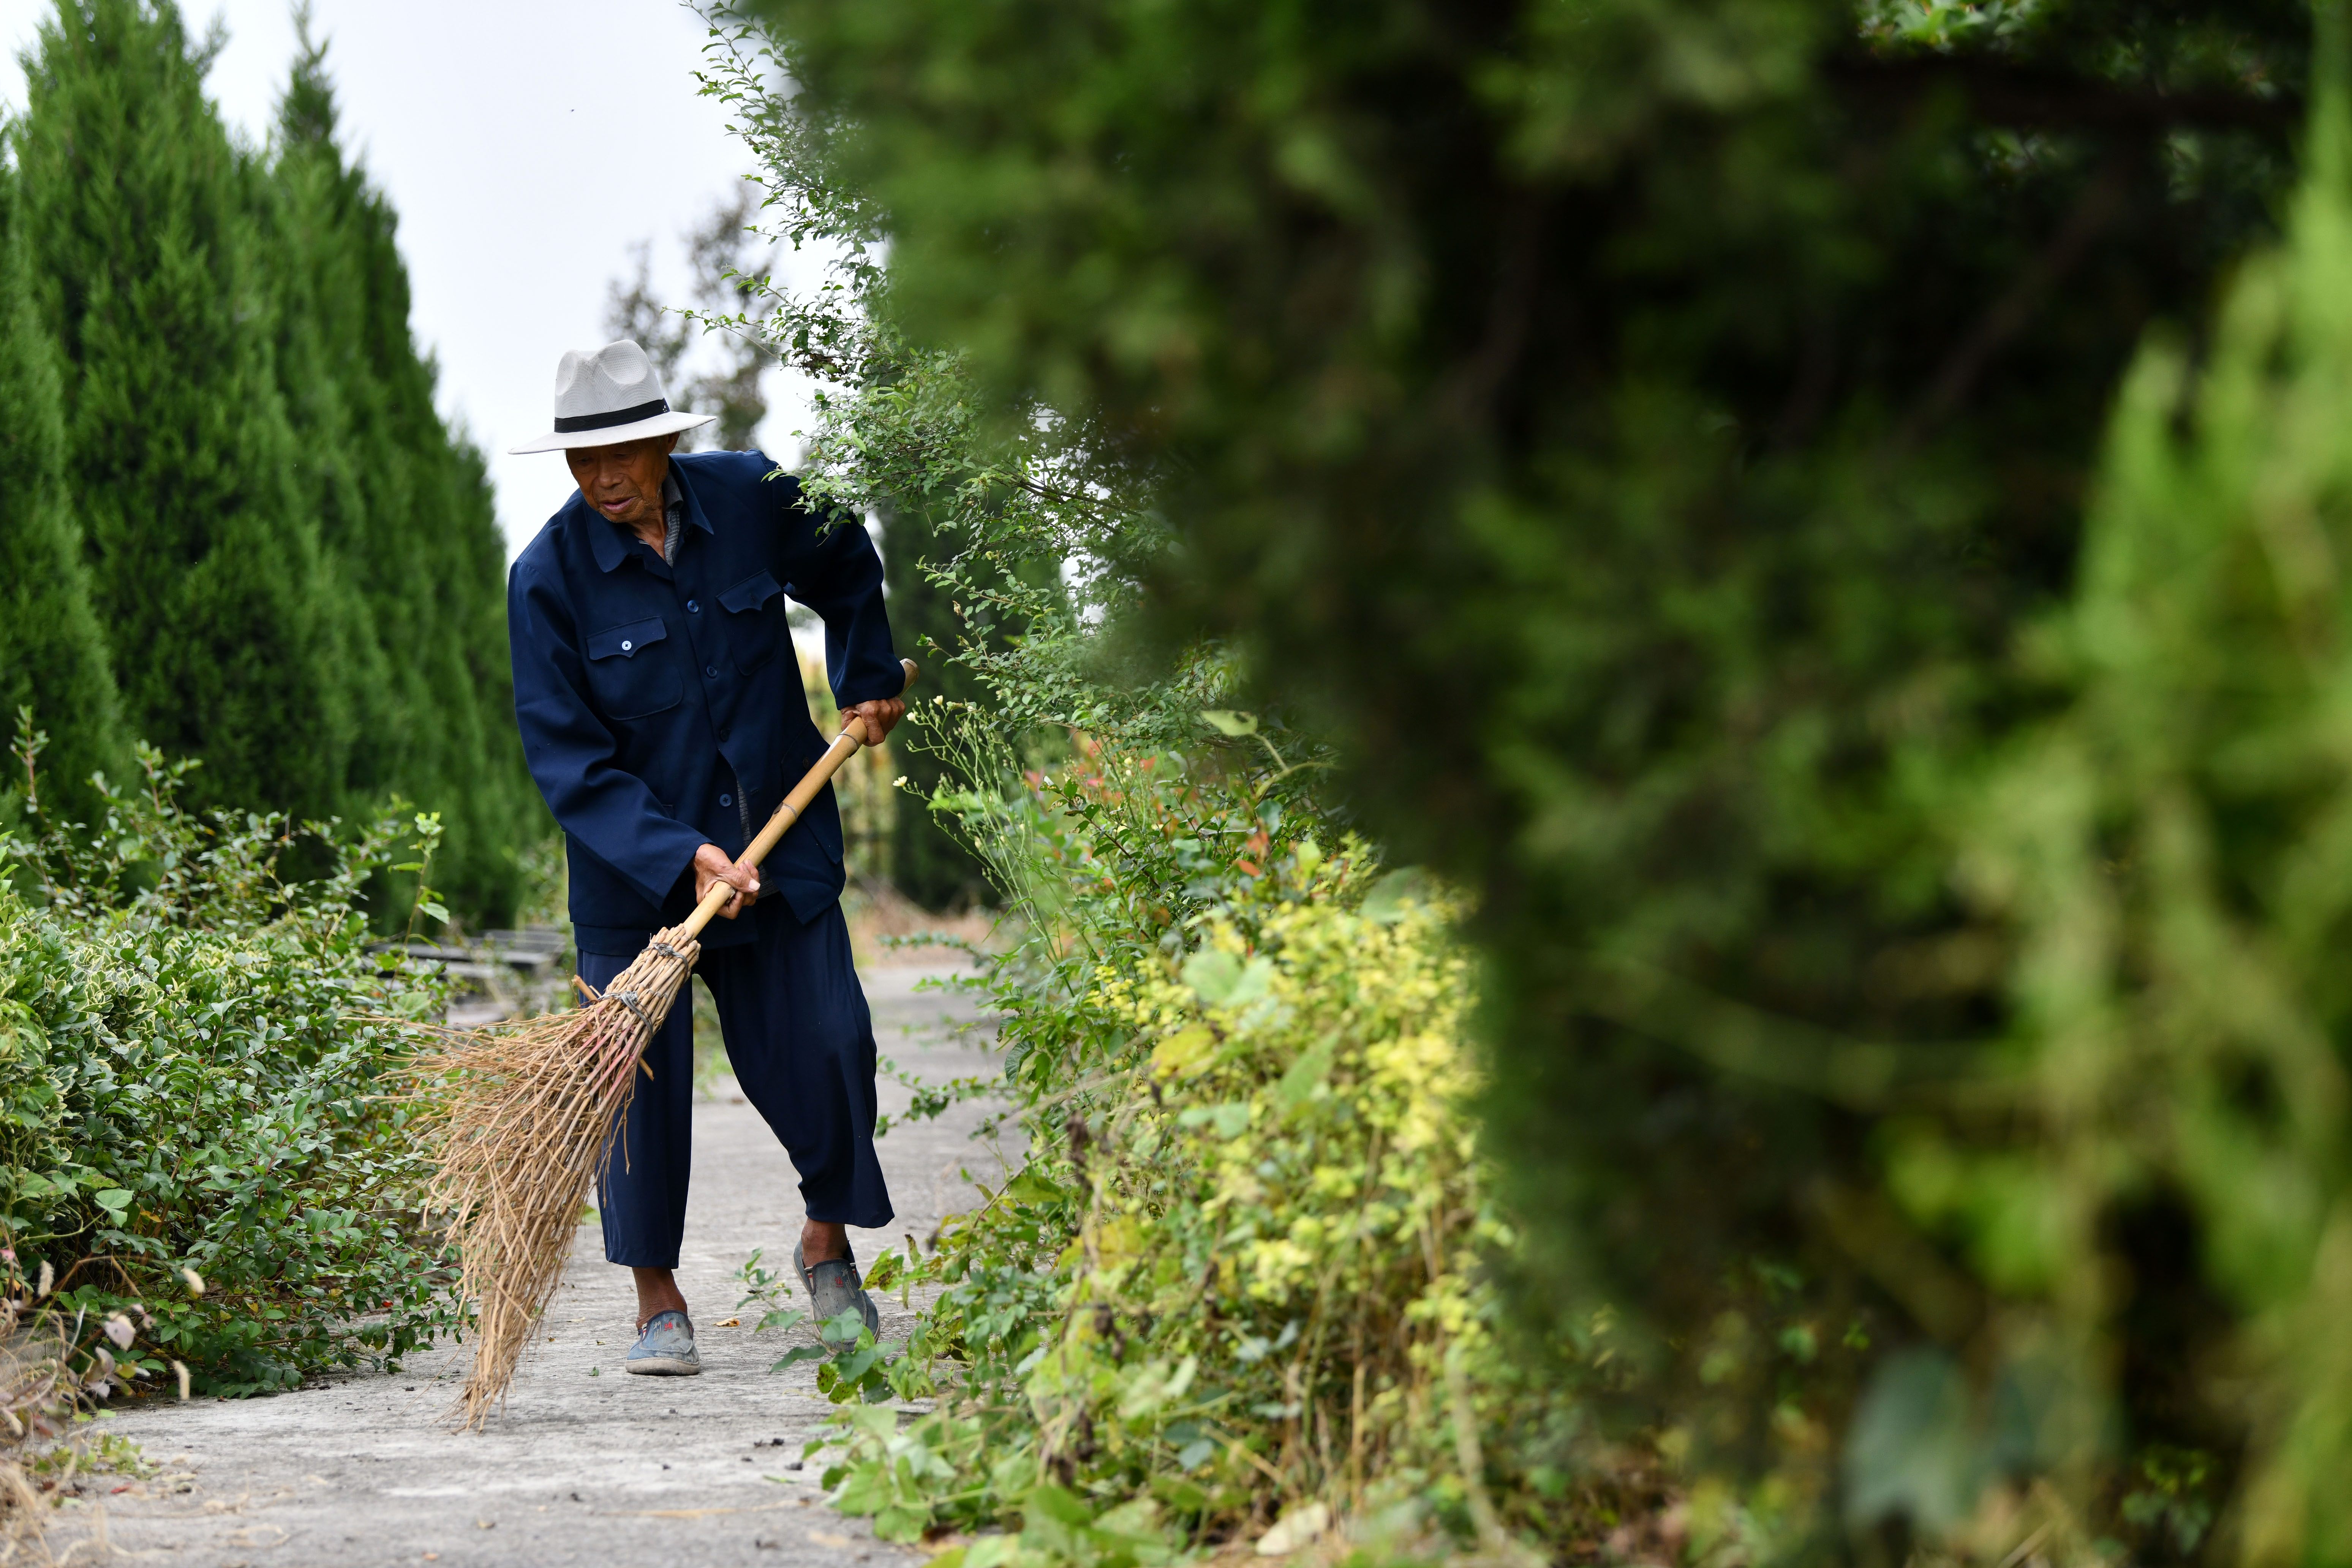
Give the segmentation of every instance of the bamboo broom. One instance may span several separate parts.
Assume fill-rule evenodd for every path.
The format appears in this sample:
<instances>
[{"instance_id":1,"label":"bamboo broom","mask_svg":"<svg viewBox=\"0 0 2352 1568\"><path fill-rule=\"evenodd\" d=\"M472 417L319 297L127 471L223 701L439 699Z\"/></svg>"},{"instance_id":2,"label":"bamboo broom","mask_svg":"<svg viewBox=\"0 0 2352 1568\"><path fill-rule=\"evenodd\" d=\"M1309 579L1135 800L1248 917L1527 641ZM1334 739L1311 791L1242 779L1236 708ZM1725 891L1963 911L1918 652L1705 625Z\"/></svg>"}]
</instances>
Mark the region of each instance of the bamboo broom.
<instances>
[{"instance_id":1,"label":"bamboo broom","mask_svg":"<svg viewBox=\"0 0 2352 1568\"><path fill-rule=\"evenodd\" d=\"M475 1357L450 1418L475 1430L502 1404L524 1350L563 1272L584 1193L600 1186L615 1131L632 1100L644 1052L666 1019L699 953L698 934L735 893L720 881L681 924L661 931L600 996L578 980L586 1005L509 1025L446 1035L446 1046L415 1064L425 1081L442 1085L429 1125L437 1171L427 1199L432 1211L445 1215L461 1261L460 1298L478 1313ZM866 737L863 718L852 717L736 862L758 867ZM902 660L909 688L919 673L912 660Z\"/></svg>"}]
</instances>

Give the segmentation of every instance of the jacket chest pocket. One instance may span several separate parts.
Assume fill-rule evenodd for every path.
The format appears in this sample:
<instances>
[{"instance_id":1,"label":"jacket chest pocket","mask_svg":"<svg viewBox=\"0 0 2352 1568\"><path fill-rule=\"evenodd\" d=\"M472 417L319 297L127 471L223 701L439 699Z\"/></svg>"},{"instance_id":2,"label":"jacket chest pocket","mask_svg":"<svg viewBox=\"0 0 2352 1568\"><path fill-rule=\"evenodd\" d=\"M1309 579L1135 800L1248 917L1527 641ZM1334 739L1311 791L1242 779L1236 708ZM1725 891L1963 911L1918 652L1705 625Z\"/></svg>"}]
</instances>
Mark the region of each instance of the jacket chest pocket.
<instances>
[{"instance_id":1,"label":"jacket chest pocket","mask_svg":"<svg viewBox=\"0 0 2352 1568\"><path fill-rule=\"evenodd\" d=\"M789 635L788 615L781 586L771 573L763 569L719 595L718 602L725 611L730 645L739 669L748 674L769 663Z\"/></svg>"},{"instance_id":2,"label":"jacket chest pocket","mask_svg":"<svg viewBox=\"0 0 2352 1568\"><path fill-rule=\"evenodd\" d=\"M656 616L592 633L586 639L587 669L592 693L604 717L618 723L645 718L678 705L683 696L683 682L667 642L667 626L662 618Z\"/></svg>"}]
</instances>

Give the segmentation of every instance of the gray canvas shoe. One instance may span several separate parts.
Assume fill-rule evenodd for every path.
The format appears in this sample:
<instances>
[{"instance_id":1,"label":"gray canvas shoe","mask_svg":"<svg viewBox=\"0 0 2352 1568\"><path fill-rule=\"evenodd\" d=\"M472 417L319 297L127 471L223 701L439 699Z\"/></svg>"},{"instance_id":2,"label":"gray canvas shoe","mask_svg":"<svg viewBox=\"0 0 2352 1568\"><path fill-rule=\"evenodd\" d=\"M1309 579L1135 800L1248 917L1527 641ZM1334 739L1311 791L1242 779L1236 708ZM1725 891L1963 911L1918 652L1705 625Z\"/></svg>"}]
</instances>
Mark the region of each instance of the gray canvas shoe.
<instances>
[{"instance_id":1,"label":"gray canvas shoe","mask_svg":"<svg viewBox=\"0 0 2352 1568\"><path fill-rule=\"evenodd\" d=\"M829 1259L812 1265L804 1263L802 1246L796 1242L793 1258L810 1300L813 1316L818 1326L829 1321L845 1310L856 1310L868 1331L879 1335L879 1310L862 1285L862 1279L855 1262L854 1252L841 1259Z\"/></svg>"},{"instance_id":2,"label":"gray canvas shoe","mask_svg":"<svg viewBox=\"0 0 2352 1568\"><path fill-rule=\"evenodd\" d=\"M675 1310L658 1312L650 1320L625 1360L625 1371L634 1375L698 1375L702 1371L695 1346L690 1321L685 1313Z\"/></svg>"}]
</instances>

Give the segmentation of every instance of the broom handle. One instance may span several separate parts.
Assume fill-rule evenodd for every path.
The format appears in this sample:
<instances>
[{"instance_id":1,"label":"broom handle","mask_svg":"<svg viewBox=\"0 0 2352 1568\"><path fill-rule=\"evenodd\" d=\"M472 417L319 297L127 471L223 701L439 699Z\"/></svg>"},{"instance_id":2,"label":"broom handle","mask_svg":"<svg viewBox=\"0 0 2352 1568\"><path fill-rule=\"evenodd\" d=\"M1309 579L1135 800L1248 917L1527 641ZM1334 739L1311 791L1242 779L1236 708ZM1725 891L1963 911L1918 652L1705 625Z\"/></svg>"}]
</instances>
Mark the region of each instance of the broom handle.
<instances>
[{"instance_id":1,"label":"broom handle","mask_svg":"<svg viewBox=\"0 0 2352 1568\"><path fill-rule=\"evenodd\" d=\"M851 755L866 742L864 718L853 715L822 756L790 792L765 826L739 858L736 864L754 868L761 863ZM695 939L735 893L735 889L726 883L717 881L682 926L685 936ZM919 672L913 660L901 658L906 679L901 692L912 687Z\"/></svg>"}]
</instances>

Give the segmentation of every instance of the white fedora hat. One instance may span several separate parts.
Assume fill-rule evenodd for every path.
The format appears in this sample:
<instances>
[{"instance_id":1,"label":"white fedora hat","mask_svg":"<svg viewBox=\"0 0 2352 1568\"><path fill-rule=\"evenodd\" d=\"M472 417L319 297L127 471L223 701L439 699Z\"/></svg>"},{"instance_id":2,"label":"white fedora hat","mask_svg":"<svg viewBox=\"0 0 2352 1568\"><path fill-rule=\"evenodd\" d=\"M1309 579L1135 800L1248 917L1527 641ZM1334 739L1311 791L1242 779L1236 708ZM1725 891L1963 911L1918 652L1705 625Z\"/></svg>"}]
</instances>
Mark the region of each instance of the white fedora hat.
<instances>
[{"instance_id":1,"label":"white fedora hat","mask_svg":"<svg viewBox=\"0 0 2352 1568\"><path fill-rule=\"evenodd\" d=\"M568 351L560 361L556 376L553 432L509 448L511 454L522 454L605 446L678 432L712 422L719 416L671 410L657 371L637 342L624 338L590 352Z\"/></svg>"}]
</instances>

